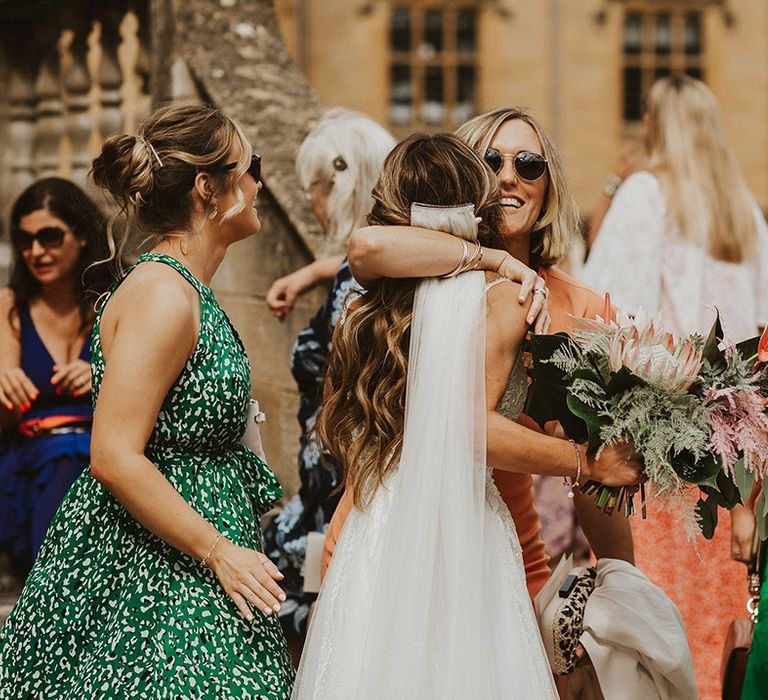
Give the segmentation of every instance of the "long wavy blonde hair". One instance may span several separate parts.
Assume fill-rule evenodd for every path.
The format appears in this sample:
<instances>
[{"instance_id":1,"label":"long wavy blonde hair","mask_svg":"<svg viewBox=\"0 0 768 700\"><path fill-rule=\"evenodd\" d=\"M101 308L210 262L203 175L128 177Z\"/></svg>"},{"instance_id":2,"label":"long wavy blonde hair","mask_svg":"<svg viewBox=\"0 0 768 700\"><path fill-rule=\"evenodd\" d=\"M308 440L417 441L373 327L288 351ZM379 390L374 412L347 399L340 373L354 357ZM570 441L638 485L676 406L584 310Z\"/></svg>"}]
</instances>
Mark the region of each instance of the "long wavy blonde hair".
<instances>
[{"instance_id":1,"label":"long wavy blonde hair","mask_svg":"<svg viewBox=\"0 0 768 700\"><path fill-rule=\"evenodd\" d=\"M474 117L457 129L456 134L482 157L499 128L507 121L518 120L525 122L534 130L542 147L542 155L547 159L548 184L541 213L533 228L531 238L531 255L535 264L548 268L566 256L572 246L579 223L579 213L577 204L570 190L566 168L556 145L534 117L520 108L509 107L496 109Z\"/></svg>"},{"instance_id":2,"label":"long wavy blonde hair","mask_svg":"<svg viewBox=\"0 0 768 700\"><path fill-rule=\"evenodd\" d=\"M420 279L384 280L350 305L345 319L336 328L325 381L322 407L316 425L317 434L324 447L342 464L344 486L351 489L355 505L363 509L382 482L397 467L402 446L410 335L415 291ZM499 189L495 176L474 151L453 134L415 134L399 144L388 156L373 194L374 204L368 219L369 225L409 225L412 202L437 205L474 204L476 215L482 218L478 233L480 241L487 241L501 222Z\"/></svg>"},{"instance_id":3,"label":"long wavy blonde hair","mask_svg":"<svg viewBox=\"0 0 768 700\"><path fill-rule=\"evenodd\" d=\"M645 119L647 159L646 166L660 181L671 220L677 224L682 236L701 247L707 248L713 258L730 262L739 262L755 254L757 239L754 200L743 178L734 154L726 137L718 104L712 92L703 82L682 73L657 80L650 91Z\"/></svg>"}]
</instances>

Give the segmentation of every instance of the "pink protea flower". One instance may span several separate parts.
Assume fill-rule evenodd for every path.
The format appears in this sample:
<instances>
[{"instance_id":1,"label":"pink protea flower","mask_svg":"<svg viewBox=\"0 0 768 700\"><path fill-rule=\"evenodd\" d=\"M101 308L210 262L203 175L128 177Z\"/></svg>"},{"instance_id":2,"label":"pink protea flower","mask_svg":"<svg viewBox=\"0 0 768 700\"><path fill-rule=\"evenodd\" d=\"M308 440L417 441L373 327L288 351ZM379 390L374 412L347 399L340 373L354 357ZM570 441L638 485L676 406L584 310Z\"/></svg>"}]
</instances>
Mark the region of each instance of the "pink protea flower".
<instances>
[{"instance_id":1,"label":"pink protea flower","mask_svg":"<svg viewBox=\"0 0 768 700\"><path fill-rule=\"evenodd\" d=\"M663 327L661 312L652 318L641 307L633 318L620 310L615 314L615 320L611 320L610 296L606 295L606 320L573 319L576 330L589 334L597 333L608 337L610 342L608 358L610 369L615 373L624 366L649 383L661 384L671 392L680 393L687 391L697 378L702 366L702 352L689 340L679 341Z\"/></svg>"}]
</instances>

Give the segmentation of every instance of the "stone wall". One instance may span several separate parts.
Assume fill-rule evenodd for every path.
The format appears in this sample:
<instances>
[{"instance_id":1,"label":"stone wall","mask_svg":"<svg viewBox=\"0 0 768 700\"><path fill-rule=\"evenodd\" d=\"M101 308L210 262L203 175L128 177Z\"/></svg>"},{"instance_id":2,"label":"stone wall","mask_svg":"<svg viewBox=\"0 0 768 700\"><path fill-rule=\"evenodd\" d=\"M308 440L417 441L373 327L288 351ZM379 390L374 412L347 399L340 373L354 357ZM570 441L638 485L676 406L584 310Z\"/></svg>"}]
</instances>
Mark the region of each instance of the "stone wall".
<instances>
[{"instance_id":1,"label":"stone wall","mask_svg":"<svg viewBox=\"0 0 768 700\"><path fill-rule=\"evenodd\" d=\"M322 104L284 48L270 0L189 0L174 6L163 0L153 3L153 23L175 27L174 56L184 61L201 97L217 103L242 124L256 151L262 155L264 189L260 195L259 211L262 224L261 234L233 246L212 283L220 301L244 339L251 362L253 393L269 417L262 429L268 459L290 496L298 487L297 459L299 430L296 418L298 398L294 381L290 373L290 354L294 339L322 302L326 290L316 289L303 297L285 322L278 322L268 311L264 298L272 282L326 251L324 241L293 170L297 148L323 109ZM161 12L173 13L172 21L162 22ZM162 86L164 77L157 75L156 84ZM157 101L172 96L156 94ZM173 91L173 80L164 82ZM160 39L168 45L167 32Z\"/></svg>"}]
</instances>

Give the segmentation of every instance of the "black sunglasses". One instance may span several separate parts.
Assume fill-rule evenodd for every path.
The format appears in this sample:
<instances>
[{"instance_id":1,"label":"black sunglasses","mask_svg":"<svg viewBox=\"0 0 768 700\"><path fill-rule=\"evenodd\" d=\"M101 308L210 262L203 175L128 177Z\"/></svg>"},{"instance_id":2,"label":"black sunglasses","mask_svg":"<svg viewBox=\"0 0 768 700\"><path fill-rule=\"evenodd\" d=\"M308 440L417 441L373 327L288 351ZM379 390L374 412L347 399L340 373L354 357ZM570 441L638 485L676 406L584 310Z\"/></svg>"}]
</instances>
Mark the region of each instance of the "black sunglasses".
<instances>
[{"instance_id":1,"label":"black sunglasses","mask_svg":"<svg viewBox=\"0 0 768 700\"><path fill-rule=\"evenodd\" d=\"M257 182L259 182L261 177L261 156L255 153L251 158L250 164L247 171L253 178ZM224 171L229 171L234 170L237 166L239 162L231 162L217 168L206 168L209 172Z\"/></svg>"},{"instance_id":2,"label":"black sunglasses","mask_svg":"<svg viewBox=\"0 0 768 700\"><path fill-rule=\"evenodd\" d=\"M39 229L35 234L21 229L17 229L12 232L12 239L15 246L25 252L31 250L35 240L45 249L61 247L67 232L60 227L51 226Z\"/></svg>"},{"instance_id":3,"label":"black sunglasses","mask_svg":"<svg viewBox=\"0 0 768 700\"><path fill-rule=\"evenodd\" d=\"M514 168L518 176L527 181L533 181L537 180L543 176L547 170L547 160L541 155L537 153L526 151L521 151L515 155L513 160ZM512 158L512 155L502 155L497 149L488 147L483 158L497 176L501 171L503 164L505 158Z\"/></svg>"}]
</instances>

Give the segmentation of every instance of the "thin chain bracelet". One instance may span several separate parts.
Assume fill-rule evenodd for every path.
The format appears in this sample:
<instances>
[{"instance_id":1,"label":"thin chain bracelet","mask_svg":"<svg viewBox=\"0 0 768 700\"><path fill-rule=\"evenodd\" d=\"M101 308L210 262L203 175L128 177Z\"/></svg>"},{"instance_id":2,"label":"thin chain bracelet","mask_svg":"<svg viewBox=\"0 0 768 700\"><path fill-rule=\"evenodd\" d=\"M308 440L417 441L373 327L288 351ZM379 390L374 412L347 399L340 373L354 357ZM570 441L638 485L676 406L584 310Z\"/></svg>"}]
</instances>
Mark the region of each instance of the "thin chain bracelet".
<instances>
[{"instance_id":1,"label":"thin chain bracelet","mask_svg":"<svg viewBox=\"0 0 768 700\"><path fill-rule=\"evenodd\" d=\"M580 484L580 480L582 469L582 457L578 446L573 439L569 439L569 441L574 448L577 460L577 474L575 480L570 482L568 477L564 477L563 481L563 485L570 488L570 489L567 495L569 499L575 499L575 490Z\"/></svg>"},{"instance_id":2,"label":"thin chain bracelet","mask_svg":"<svg viewBox=\"0 0 768 700\"><path fill-rule=\"evenodd\" d=\"M220 540L224 537L223 533L219 533L210 549L203 559L201 561L201 565L206 566L209 560Z\"/></svg>"}]
</instances>

